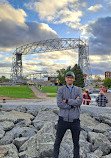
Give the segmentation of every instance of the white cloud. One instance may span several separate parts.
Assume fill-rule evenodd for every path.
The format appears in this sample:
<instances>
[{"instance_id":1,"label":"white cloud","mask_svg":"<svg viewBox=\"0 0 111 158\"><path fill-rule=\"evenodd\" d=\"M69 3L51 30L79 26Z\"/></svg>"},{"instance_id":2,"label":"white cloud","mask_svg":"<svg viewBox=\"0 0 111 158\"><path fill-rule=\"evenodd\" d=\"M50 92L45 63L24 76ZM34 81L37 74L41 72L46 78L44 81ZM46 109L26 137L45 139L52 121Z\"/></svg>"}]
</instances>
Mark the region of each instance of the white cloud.
<instances>
[{"instance_id":1,"label":"white cloud","mask_svg":"<svg viewBox=\"0 0 111 158\"><path fill-rule=\"evenodd\" d=\"M32 54L30 57L30 58L24 56L23 61L23 65L24 69L23 69L26 74L26 72L28 73L27 69L31 73L35 73L39 70L42 71L44 70L52 72L56 72L56 70L60 70L59 69L68 67L70 64L70 66L74 66L78 61L78 53L71 50L66 50L68 51L60 51L50 52L39 54Z\"/></svg>"},{"instance_id":2,"label":"white cloud","mask_svg":"<svg viewBox=\"0 0 111 158\"><path fill-rule=\"evenodd\" d=\"M91 70L92 74L99 75L100 75L100 74L104 76L105 72L106 71L110 71L111 65L111 57L107 55L103 54L105 55L90 55L89 58L90 56Z\"/></svg>"},{"instance_id":3,"label":"white cloud","mask_svg":"<svg viewBox=\"0 0 111 158\"><path fill-rule=\"evenodd\" d=\"M2 56L4 55L0 54L0 58L4 57Z\"/></svg>"},{"instance_id":4,"label":"white cloud","mask_svg":"<svg viewBox=\"0 0 111 158\"><path fill-rule=\"evenodd\" d=\"M11 55L10 55L7 53L3 54L2 52L0 55L1 60L0 61L0 76L5 75L6 77L10 77L11 72L12 60Z\"/></svg>"},{"instance_id":5,"label":"white cloud","mask_svg":"<svg viewBox=\"0 0 111 158\"><path fill-rule=\"evenodd\" d=\"M87 33L88 37L89 35L89 40L90 50L92 54L101 55L105 55L103 54L110 55L111 55L111 48L110 46L111 40L110 36L111 32L110 28L111 26L111 17L106 17L102 18L98 18L97 20L91 22L82 28L84 28L84 33Z\"/></svg>"},{"instance_id":6,"label":"white cloud","mask_svg":"<svg viewBox=\"0 0 111 158\"><path fill-rule=\"evenodd\" d=\"M29 22L25 22L26 15L24 11L20 9L14 9L10 4L6 3L1 3L0 1L0 52L6 52L1 54L0 53L0 58L2 58L2 62L0 64L0 72L3 72L7 75L6 76L11 73L12 59L9 54L5 53L7 52L13 53L15 48L21 45L28 43L36 42L42 40L57 38L58 38L58 36L56 32L51 28L50 28L48 24L43 23ZM26 66L27 71L34 72L37 70L37 66L33 64L33 66L30 65L23 63L23 65L25 64ZM8 66L8 70L7 68ZM29 67L29 71L28 69ZM27 27L24 27L25 26ZM3 68L3 71L2 70Z\"/></svg>"},{"instance_id":7,"label":"white cloud","mask_svg":"<svg viewBox=\"0 0 111 158\"><path fill-rule=\"evenodd\" d=\"M57 16L59 17L56 17L61 19L55 23L64 23L71 22L74 23L72 22L76 23L80 22L79 16L80 18L82 16L82 12L80 11L72 11L67 8L65 8L59 12Z\"/></svg>"},{"instance_id":8,"label":"white cloud","mask_svg":"<svg viewBox=\"0 0 111 158\"><path fill-rule=\"evenodd\" d=\"M51 28L50 28L48 24L42 23L38 25L40 25L41 32L43 29L43 31L46 30L48 32L54 33L56 35L58 34Z\"/></svg>"},{"instance_id":9,"label":"white cloud","mask_svg":"<svg viewBox=\"0 0 111 158\"><path fill-rule=\"evenodd\" d=\"M24 10L22 9L14 9L10 4L6 3L4 3L0 2L0 21L10 20L11 21L17 25L20 26L26 26L25 23L25 19L27 15L26 14Z\"/></svg>"},{"instance_id":10,"label":"white cloud","mask_svg":"<svg viewBox=\"0 0 111 158\"><path fill-rule=\"evenodd\" d=\"M98 77L99 75L101 79L104 80L105 79L105 75L98 74ZM92 75L93 80L94 79L98 79L96 77L96 75Z\"/></svg>"},{"instance_id":11,"label":"white cloud","mask_svg":"<svg viewBox=\"0 0 111 158\"><path fill-rule=\"evenodd\" d=\"M6 62L7 62L11 64L12 64L12 58L10 57L6 57L5 55L3 60L1 61Z\"/></svg>"},{"instance_id":12,"label":"white cloud","mask_svg":"<svg viewBox=\"0 0 111 158\"><path fill-rule=\"evenodd\" d=\"M54 14L58 12L56 11L68 5L68 3L73 3L78 1L76 0L59 0L61 1L53 0L54 1L50 0L40 0L39 2L35 2L34 7L35 5L35 9L39 14L41 19L44 19L45 17L54 15Z\"/></svg>"},{"instance_id":13,"label":"white cloud","mask_svg":"<svg viewBox=\"0 0 111 158\"><path fill-rule=\"evenodd\" d=\"M8 3L8 1L6 0L0 0L1 3Z\"/></svg>"},{"instance_id":14,"label":"white cloud","mask_svg":"<svg viewBox=\"0 0 111 158\"><path fill-rule=\"evenodd\" d=\"M90 59L91 63L101 63L105 62L108 63L109 62L110 64L111 60L111 57L106 55L101 55L103 56L99 55L90 55Z\"/></svg>"},{"instance_id":15,"label":"white cloud","mask_svg":"<svg viewBox=\"0 0 111 158\"><path fill-rule=\"evenodd\" d=\"M86 2L84 2L81 0L59 0L61 1L53 0L40 0L39 2L35 2L33 5L33 2L28 3L30 4L25 4L26 7L28 7L28 9L32 9L36 11L39 15L40 19L43 20L54 23L54 24L63 23L64 23L71 28L76 29L80 29L81 26L80 21L82 20L79 18L83 16L83 12L79 9L86 7Z\"/></svg>"},{"instance_id":16,"label":"white cloud","mask_svg":"<svg viewBox=\"0 0 111 158\"><path fill-rule=\"evenodd\" d=\"M48 24L42 23L30 22L26 22L26 19L25 19L27 15L26 14L23 9L16 9L11 6L8 2L2 2L4 1L0 2L0 51L9 52L16 47L17 47L24 44L29 43L36 42L42 40L49 39L58 38L58 36L56 32L51 28L50 28ZM3 40L4 39L6 40Z\"/></svg>"},{"instance_id":17,"label":"white cloud","mask_svg":"<svg viewBox=\"0 0 111 158\"><path fill-rule=\"evenodd\" d=\"M96 12L103 7L101 4L97 4L88 8L89 11Z\"/></svg>"},{"instance_id":18,"label":"white cloud","mask_svg":"<svg viewBox=\"0 0 111 158\"><path fill-rule=\"evenodd\" d=\"M45 53L38 55L40 54L33 56L35 57L30 58L33 60L38 60L38 58L41 62L43 59L50 61L48 60L51 60L55 62L59 61L57 62L62 63L63 60L63 62L66 61L70 62L71 60L75 62L77 62L78 54L78 53L71 50L66 50L68 51L58 51L52 52L54 51Z\"/></svg>"},{"instance_id":19,"label":"white cloud","mask_svg":"<svg viewBox=\"0 0 111 158\"><path fill-rule=\"evenodd\" d=\"M73 51L74 50L69 50L65 51L60 51L50 52L39 54L31 54L29 58L27 54L27 56L23 56L23 70L25 74L28 74L30 71L30 75L32 73L36 73L37 71L41 71L56 72L56 70L60 70L59 69L68 67L69 65L74 66L78 61L78 53Z\"/></svg>"},{"instance_id":20,"label":"white cloud","mask_svg":"<svg viewBox=\"0 0 111 158\"><path fill-rule=\"evenodd\" d=\"M13 48L4 48L0 47L0 52L13 52Z\"/></svg>"},{"instance_id":21,"label":"white cloud","mask_svg":"<svg viewBox=\"0 0 111 158\"><path fill-rule=\"evenodd\" d=\"M27 27L27 28L20 27L20 26L18 27L13 23L10 21L1 21L0 24L0 50L3 51L12 51L10 50L24 44L35 42L42 40L44 40L58 38L58 36L56 32L51 28L48 25L48 24L41 23L41 24L35 22L31 22L27 23L29 22L26 23ZM2 39L6 38L5 39L5 40Z\"/></svg>"},{"instance_id":22,"label":"white cloud","mask_svg":"<svg viewBox=\"0 0 111 158\"><path fill-rule=\"evenodd\" d=\"M10 74L11 70L9 67L5 66L6 67L1 67L1 63L0 66L0 77L3 76L10 78Z\"/></svg>"},{"instance_id":23,"label":"white cloud","mask_svg":"<svg viewBox=\"0 0 111 158\"><path fill-rule=\"evenodd\" d=\"M24 3L24 6L30 10L33 10L34 6L34 2L32 0L28 3Z\"/></svg>"}]
</instances>

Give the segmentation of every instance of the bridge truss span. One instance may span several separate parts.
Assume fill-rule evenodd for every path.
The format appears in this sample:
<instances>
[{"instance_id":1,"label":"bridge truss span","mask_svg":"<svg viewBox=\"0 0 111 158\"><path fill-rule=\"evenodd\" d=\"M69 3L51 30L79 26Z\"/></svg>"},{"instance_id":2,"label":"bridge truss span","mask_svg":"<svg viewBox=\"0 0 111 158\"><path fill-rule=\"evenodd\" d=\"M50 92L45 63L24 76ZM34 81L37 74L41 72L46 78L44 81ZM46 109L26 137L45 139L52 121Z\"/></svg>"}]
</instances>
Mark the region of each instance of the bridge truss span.
<instances>
[{"instance_id":1,"label":"bridge truss span","mask_svg":"<svg viewBox=\"0 0 111 158\"><path fill-rule=\"evenodd\" d=\"M84 43L81 39L71 38L59 38L55 39L52 39L40 41L27 44L24 45L17 48L16 49L13 53L12 70L12 76L11 76L13 81L16 82L21 82L23 78L22 61L22 55L34 54L39 53L43 53L55 51L60 51L72 49L79 49L78 54L78 63L80 66L83 72L83 73L87 74L88 78L92 77L91 76L90 68L89 55L89 50L87 49L88 47L85 42Z\"/></svg>"},{"instance_id":2,"label":"bridge truss span","mask_svg":"<svg viewBox=\"0 0 111 158\"><path fill-rule=\"evenodd\" d=\"M46 40L35 42L28 44L22 46L17 48L16 49L14 53L16 54L20 54L25 55L32 53L31 54L39 53L56 51L60 51L65 50L78 48L79 45L86 45L83 41L79 39L65 38L59 38L55 39L52 39Z\"/></svg>"}]
</instances>

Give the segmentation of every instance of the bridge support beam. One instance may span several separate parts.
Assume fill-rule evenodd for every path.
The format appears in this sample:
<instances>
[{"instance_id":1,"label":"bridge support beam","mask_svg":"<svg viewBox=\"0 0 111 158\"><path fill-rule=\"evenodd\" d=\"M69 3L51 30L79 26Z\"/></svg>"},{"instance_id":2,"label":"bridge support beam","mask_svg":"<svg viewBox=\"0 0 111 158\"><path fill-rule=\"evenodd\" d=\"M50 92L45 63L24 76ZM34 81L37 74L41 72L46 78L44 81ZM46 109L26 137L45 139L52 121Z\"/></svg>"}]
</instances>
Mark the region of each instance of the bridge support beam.
<instances>
[{"instance_id":1,"label":"bridge support beam","mask_svg":"<svg viewBox=\"0 0 111 158\"><path fill-rule=\"evenodd\" d=\"M12 78L13 82L18 83L16 82L20 83L18 82L23 82L22 69L22 54L21 53L18 53L14 54L12 61L13 59L12 63L13 61L12 66L12 71L13 69Z\"/></svg>"}]
</instances>

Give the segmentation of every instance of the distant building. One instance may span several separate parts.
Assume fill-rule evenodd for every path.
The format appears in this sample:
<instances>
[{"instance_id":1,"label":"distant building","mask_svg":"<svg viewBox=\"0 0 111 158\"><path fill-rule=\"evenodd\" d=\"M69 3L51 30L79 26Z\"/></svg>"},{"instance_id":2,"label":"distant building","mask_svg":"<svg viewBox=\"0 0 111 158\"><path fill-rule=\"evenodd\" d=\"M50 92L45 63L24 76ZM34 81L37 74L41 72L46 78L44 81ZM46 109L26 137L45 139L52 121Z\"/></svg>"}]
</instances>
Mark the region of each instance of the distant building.
<instances>
[{"instance_id":1,"label":"distant building","mask_svg":"<svg viewBox=\"0 0 111 158\"><path fill-rule=\"evenodd\" d=\"M110 78L111 80L111 72L110 71L106 71L105 74L105 79L108 78Z\"/></svg>"},{"instance_id":2,"label":"distant building","mask_svg":"<svg viewBox=\"0 0 111 158\"><path fill-rule=\"evenodd\" d=\"M58 82L58 81L57 77L48 77L48 81L49 81L55 84L55 86Z\"/></svg>"}]
</instances>

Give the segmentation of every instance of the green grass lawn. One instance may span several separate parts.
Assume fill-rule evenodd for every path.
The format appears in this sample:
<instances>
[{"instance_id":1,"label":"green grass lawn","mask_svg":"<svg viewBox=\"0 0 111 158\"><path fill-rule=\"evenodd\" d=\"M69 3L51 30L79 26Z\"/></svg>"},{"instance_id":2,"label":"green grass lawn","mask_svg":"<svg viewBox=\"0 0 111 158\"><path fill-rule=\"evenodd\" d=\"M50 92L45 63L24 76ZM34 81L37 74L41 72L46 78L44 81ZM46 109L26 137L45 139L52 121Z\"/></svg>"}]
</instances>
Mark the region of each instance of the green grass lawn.
<instances>
[{"instance_id":1,"label":"green grass lawn","mask_svg":"<svg viewBox=\"0 0 111 158\"><path fill-rule=\"evenodd\" d=\"M0 95L9 97L14 98L28 98L26 99L31 98L37 98L29 87L0 87Z\"/></svg>"},{"instance_id":2,"label":"green grass lawn","mask_svg":"<svg viewBox=\"0 0 111 158\"><path fill-rule=\"evenodd\" d=\"M43 92L44 91L47 93L57 93L57 86L43 86L41 87ZM58 88L59 88L59 87L58 86Z\"/></svg>"},{"instance_id":3,"label":"green grass lawn","mask_svg":"<svg viewBox=\"0 0 111 158\"><path fill-rule=\"evenodd\" d=\"M56 97L56 95L46 95L46 97Z\"/></svg>"}]
</instances>

